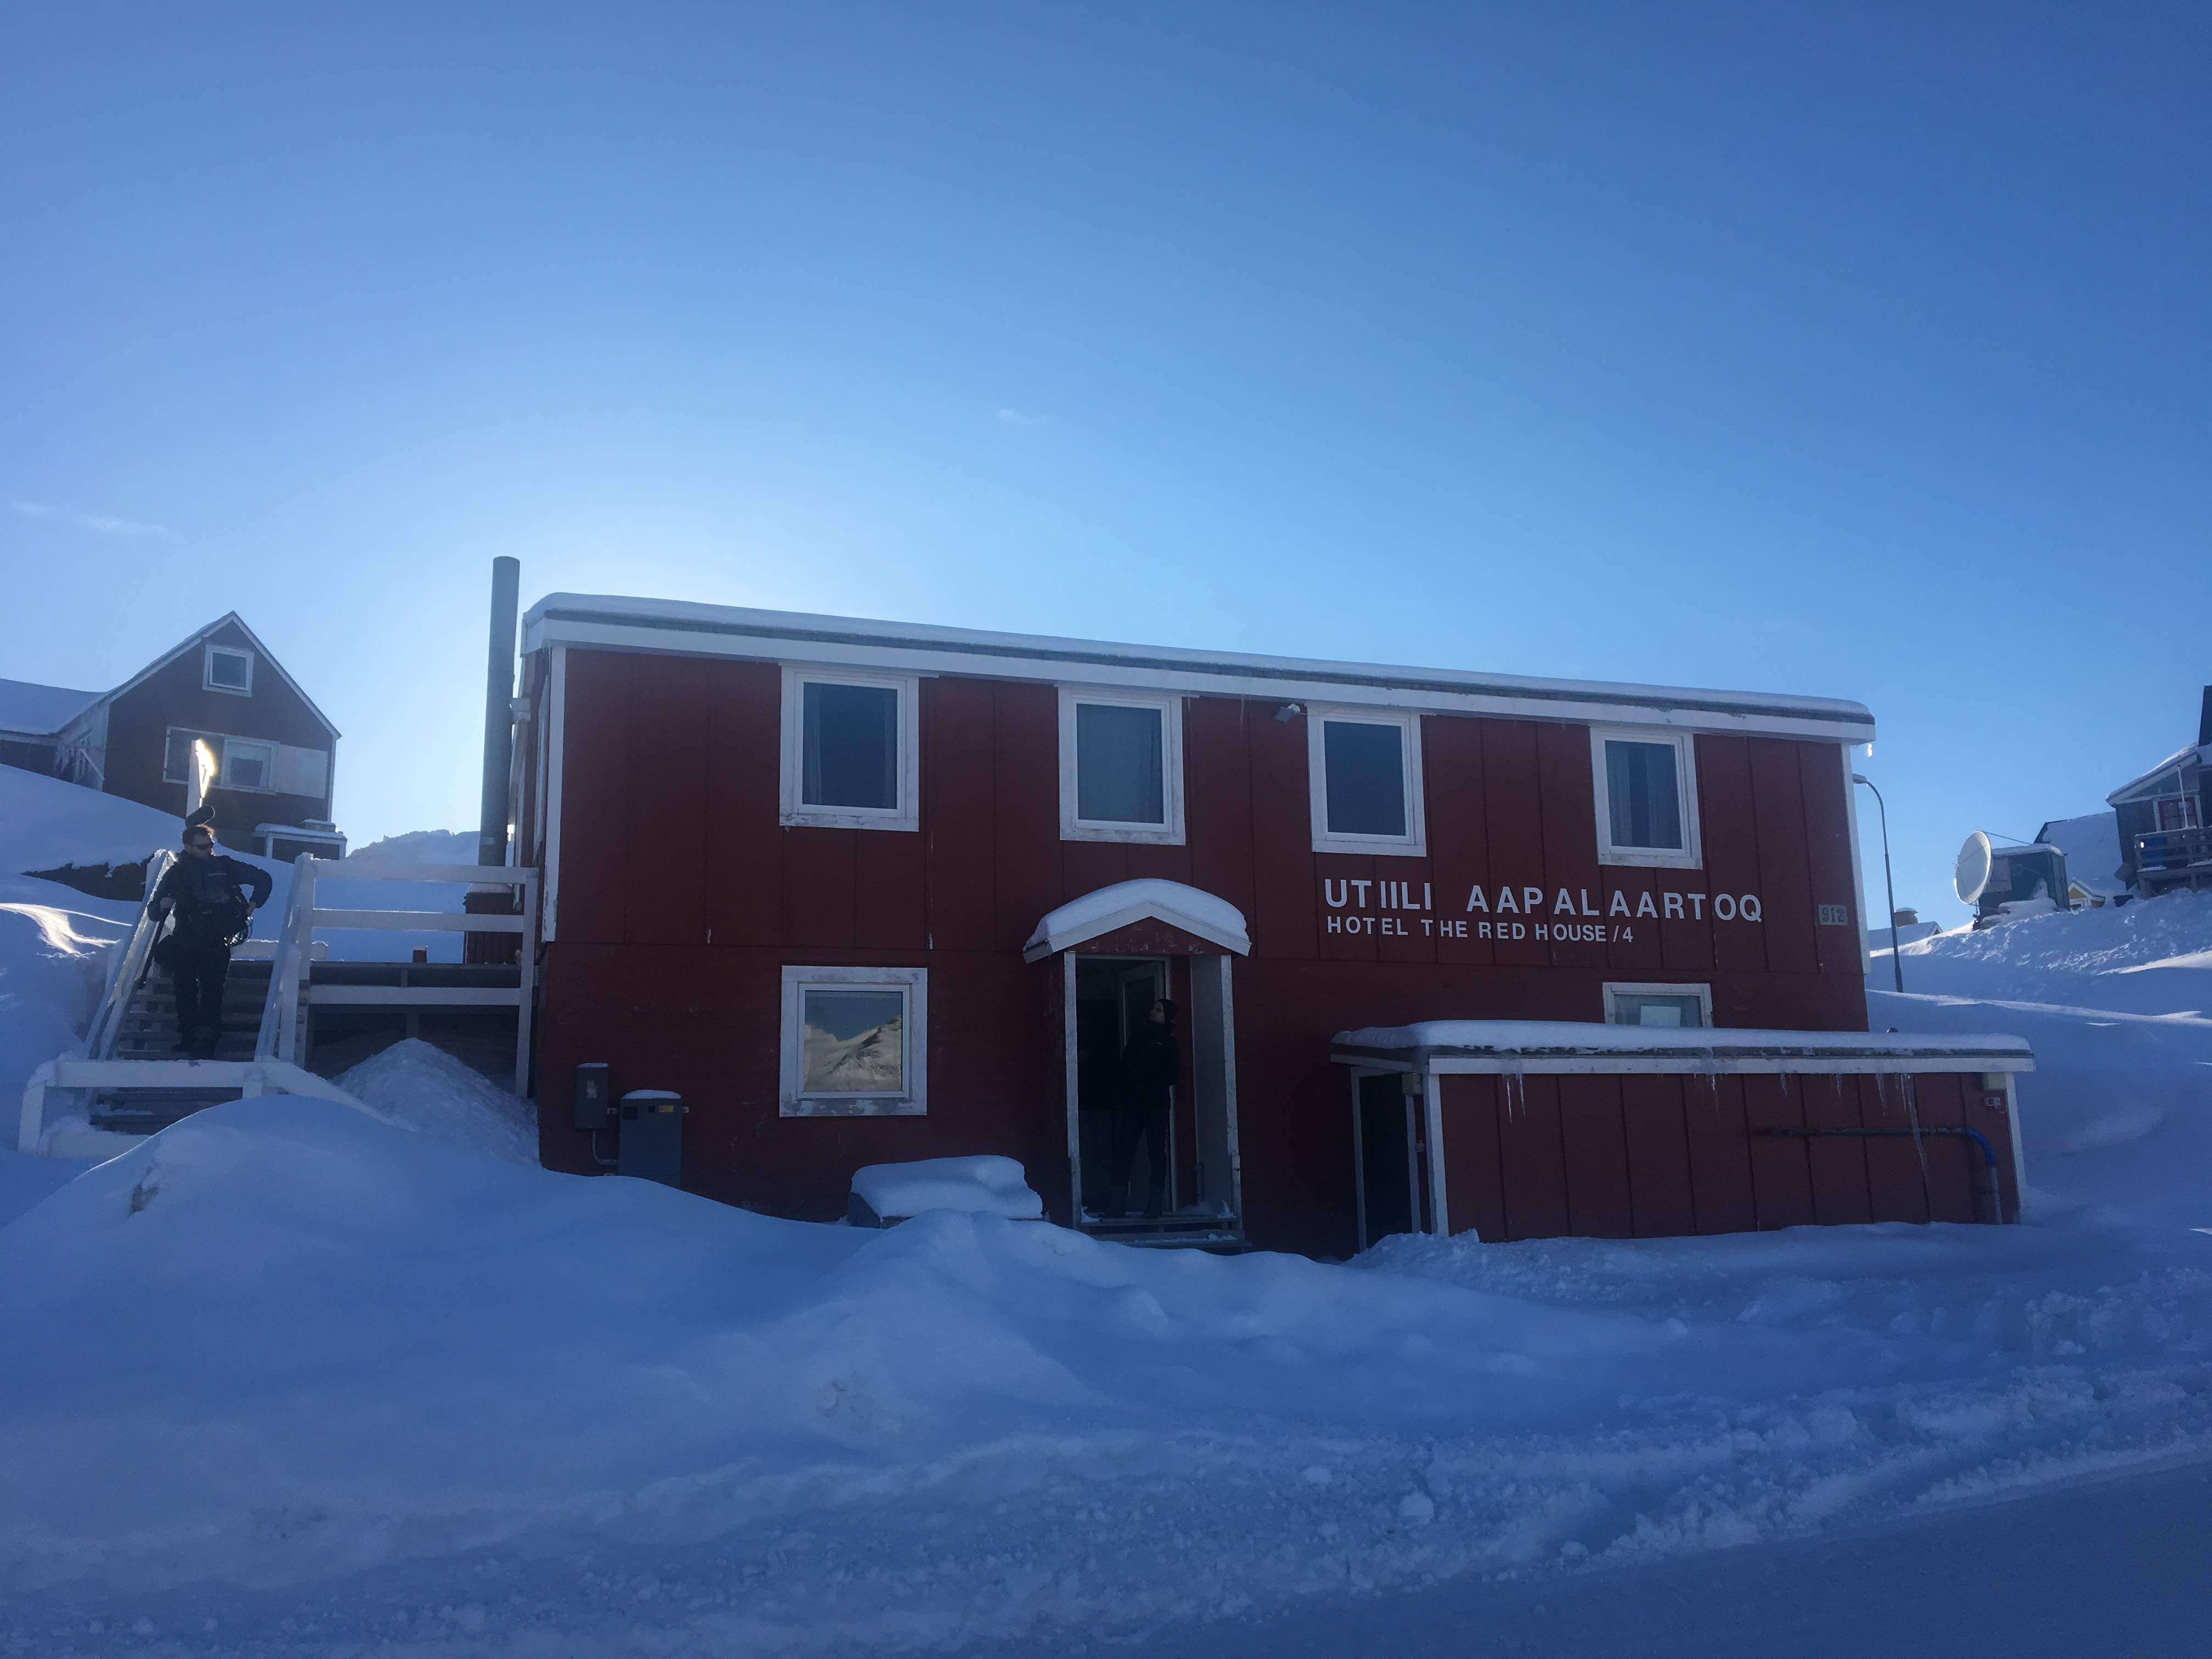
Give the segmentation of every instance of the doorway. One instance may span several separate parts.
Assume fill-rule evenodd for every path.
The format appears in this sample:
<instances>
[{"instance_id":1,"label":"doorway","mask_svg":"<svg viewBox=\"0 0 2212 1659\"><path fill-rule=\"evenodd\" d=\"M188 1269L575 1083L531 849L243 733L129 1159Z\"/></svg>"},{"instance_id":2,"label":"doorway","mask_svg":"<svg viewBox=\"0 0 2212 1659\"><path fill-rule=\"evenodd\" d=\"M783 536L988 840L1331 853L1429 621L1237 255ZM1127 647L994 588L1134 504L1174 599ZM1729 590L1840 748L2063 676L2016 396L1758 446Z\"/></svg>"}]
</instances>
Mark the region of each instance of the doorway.
<instances>
[{"instance_id":1,"label":"doorway","mask_svg":"<svg viewBox=\"0 0 2212 1659\"><path fill-rule=\"evenodd\" d=\"M1427 1170L1429 1124L1421 1096L1408 1091L1408 1078L1402 1073L1356 1071L1353 1074L1355 1193L1358 1249L1364 1250L1389 1235L1431 1231Z\"/></svg>"},{"instance_id":2,"label":"doorway","mask_svg":"<svg viewBox=\"0 0 2212 1659\"><path fill-rule=\"evenodd\" d=\"M1234 1099L1233 1024L1227 957L1077 956L1063 957L1063 987L1066 1000L1069 1146L1079 1228L1135 1243L1232 1244L1241 1239ZM1133 1146L1124 1206L1113 1206L1115 1140L1127 1124L1122 1059L1131 1039L1164 996L1176 1004L1176 1035L1182 1056L1177 1081L1170 1090L1165 1148ZM1163 1200L1159 1215L1148 1215L1146 1199L1157 1189ZM1154 1187L1154 1158L1163 1164Z\"/></svg>"}]
</instances>

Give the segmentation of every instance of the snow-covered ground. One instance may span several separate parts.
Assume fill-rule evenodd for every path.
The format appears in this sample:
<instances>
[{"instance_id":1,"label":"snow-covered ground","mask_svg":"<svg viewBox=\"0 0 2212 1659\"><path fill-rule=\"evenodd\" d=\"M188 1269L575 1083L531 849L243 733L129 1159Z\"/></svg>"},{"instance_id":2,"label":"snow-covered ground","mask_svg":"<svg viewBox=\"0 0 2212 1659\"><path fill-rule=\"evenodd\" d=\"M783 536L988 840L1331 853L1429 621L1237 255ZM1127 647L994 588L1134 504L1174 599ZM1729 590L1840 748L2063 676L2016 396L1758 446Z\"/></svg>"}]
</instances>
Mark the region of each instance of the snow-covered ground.
<instances>
[{"instance_id":1,"label":"snow-covered ground","mask_svg":"<svg viewBox=\"0 0 2212 1659\"><path fill-rule=\"evenodd\" d=\"M1317 1609L1334 1650L1748 1651L1649 1614L1694 1595L1741 1610L1799 1581L1828 1620L1762 1652L2052 1652L2032 1596L1912 1599L1929 1646L1850 1613L1931 1547L1978 1584L2021 1570L1984 1540L2108 1525L2114 1512L2212 1531L2212 1233L2207 1144L2212 900L2173 898L1909 947L1906 997L1877 996L1876 1028L2020 1030L2043 1054L2021 1091L2034 1204L2018 1228L1878 1226L1647 1243L1391 1240L1352 1265L1142 1252L992 1215L933 1212L885 1232L775 1221L633 1180L577 1180L532 1167L523 1108L419 1044L380 1055L343 1079L371 1112L287 1098L216 1108L71 1181L2 1159L0 1251L0 1653L599 1656L1127 1647L1163 1654L1298 1651L1291 1621ZM2048 1571L2102 1574L2067 1606L2115 1604L2111 1574L2161 1585L2154 1559L2100 1547L2053 1553ZM2168 1594L2181 1652L2212 1611L2212 1574ZM89 973L65 941L41 983Z\"/></svg>"}]
</instances>

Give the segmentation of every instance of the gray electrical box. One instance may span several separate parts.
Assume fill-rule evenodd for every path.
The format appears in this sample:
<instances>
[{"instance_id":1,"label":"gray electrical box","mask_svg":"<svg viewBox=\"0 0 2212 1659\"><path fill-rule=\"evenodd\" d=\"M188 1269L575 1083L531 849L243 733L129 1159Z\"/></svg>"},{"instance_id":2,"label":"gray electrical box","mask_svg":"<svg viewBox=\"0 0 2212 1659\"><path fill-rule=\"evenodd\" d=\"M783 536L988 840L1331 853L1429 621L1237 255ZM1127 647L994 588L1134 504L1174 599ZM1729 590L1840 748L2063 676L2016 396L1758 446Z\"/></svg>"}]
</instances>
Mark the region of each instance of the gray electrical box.
<instances>
[{"instance_id":1,"label":"gray electrical box","mask_svg":"<svg viewBox=\"0 0 2212 1659\"><path fill-rule=\"evenodd\" d=\"M596 1132L608 1127L612 1107L609 1066L604 1063L585 1063L574 1067L572 1101L572 1126L578 1132Z\"/></svg>"},{"instance_id":2,"label":"gray electrical box","mask_svg":"<svg viewBox=\"0 0 2212 1659\"><path fill-rule=\"evenodd\" d=\"M617 1173L676 1186L680 1184L682 1123L687 1110L678 1093L656 1090L639 1090L625 1092L621 1100L617 1140Z\"/></svg>"}]
</instances>

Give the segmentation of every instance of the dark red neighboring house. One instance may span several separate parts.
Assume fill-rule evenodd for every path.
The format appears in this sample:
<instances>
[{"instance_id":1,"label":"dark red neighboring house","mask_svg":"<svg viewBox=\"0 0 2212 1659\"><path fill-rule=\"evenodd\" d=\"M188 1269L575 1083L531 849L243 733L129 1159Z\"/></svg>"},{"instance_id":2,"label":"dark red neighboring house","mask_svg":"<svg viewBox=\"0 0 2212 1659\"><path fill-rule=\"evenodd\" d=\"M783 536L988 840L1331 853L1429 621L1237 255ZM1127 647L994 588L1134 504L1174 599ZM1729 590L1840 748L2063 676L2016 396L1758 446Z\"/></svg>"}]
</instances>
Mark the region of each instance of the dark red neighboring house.
<instances>
[{"instance_id":1,"label":"dark red neighboring house","mask_svg":"<svg viewBox=\"0 0 2212 1659\"><path fill-rule=\"evenodd\" d=\"M289 860L303 850L330 858L342 854L344 842L330 820L337 730L234 611L202 628L112 690L99 693L0 680L0 763L51 775L181 816L186 808L191 744L204 739L214 754L218 770L210 801L218 840L226 847Z\"/></svg>"},{"instance_id":2,"label":"dark red neighboring house","mask_svg":"<svg viewBox=\"0 0 2212 1659\"><path fill-rule=\"evenodd\" d=\"M544 869L538 1091L544 1164L588 1173L595 1142L571 1128L567 1100L579 1064L610 1064L615 1089L674 1089L688 1102L682 1184L721 1200L793 1217L835 1218L861 1164L997 1152L1021 1159L1054 1219L1145 1240L1218 1238L1340 1255L1399 1225L1514 1236L1709 1232L1807 1221L2005 1217L2018 1200L2007 1054L1933 1054L1863 1036L1840 1059L1818 1035L1867 1031L1849 750L1874 731L1858 703L1219 654L633 599L552 595L525 617L515 860ZM1103 1214L1121 1044L1163 990L1182 1011L1170 1212L1157 1221ZM1333 1038L1436 1020L1645 1025L1656 1054L1564 1063L1451 1045L1391 1052ZM1772 1033L1741 1065L1678 1064L1684 1027ZM1914 1119L1945 1141L1901 1140Z\"/></svg>"}]
</instances>

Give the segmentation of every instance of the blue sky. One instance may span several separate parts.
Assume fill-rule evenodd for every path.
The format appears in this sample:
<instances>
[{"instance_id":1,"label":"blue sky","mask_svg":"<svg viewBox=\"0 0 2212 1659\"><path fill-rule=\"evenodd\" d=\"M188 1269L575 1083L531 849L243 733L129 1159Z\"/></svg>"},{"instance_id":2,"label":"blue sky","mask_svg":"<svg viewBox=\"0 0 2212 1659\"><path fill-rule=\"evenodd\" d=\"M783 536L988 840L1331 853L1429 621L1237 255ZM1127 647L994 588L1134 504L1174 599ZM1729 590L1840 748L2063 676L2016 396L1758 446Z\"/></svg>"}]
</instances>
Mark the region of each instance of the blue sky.
<instances>
[{"instance_id":1,"label":"blue sky","mask_svg":"<svg viewBox=\"0 0 2212 1659\"><path fill-rule=\"evenodd\" d=\"M339 819L355 838L474 822L488 561L519 556L525 590L629 592L1196 646L1856 697L1875 708L1902 901L1947 915L1950 856L1970 828L2032 835L2192 738L2207 648L2212 12L2197 4L1887 8L943 5L9 9L0 35L0 556L9 599L0 675L91 687L115 682L206 618L235 605L341 726Z\"/></svg>"}]
</instances>

